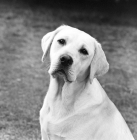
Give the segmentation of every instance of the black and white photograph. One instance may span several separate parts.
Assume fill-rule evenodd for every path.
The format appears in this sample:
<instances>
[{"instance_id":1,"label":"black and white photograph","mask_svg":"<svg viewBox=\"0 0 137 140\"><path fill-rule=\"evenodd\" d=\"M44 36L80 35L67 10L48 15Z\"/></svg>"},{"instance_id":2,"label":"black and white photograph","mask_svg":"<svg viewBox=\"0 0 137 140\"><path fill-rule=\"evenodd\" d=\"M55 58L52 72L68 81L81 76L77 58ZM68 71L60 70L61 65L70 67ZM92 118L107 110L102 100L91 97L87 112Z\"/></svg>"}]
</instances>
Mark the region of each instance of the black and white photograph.
<instances>
[{"instance_id":1,"label":"black and white photograph","mask_svg":"<svg viewBox=\"0 0 137 140\"><path fill-rule=\"evenodd\" d=\"M0 140L137 140L137 0L44 0L0 0Z\"/></svg>"}]
</instances>

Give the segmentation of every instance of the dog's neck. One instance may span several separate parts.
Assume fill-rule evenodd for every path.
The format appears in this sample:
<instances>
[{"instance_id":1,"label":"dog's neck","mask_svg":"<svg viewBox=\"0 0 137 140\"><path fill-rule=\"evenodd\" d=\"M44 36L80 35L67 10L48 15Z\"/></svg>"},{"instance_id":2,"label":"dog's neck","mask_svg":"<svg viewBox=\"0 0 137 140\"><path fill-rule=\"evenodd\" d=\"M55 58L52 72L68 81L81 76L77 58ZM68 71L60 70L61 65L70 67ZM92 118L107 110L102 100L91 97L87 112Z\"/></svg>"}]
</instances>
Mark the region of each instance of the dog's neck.
<instances>
[{"instance_id":1,"label":"dog's neck","mask_svg":"<svg viewBox=\"0 0 137 140\"><path fill-rule=\"evenodd\" d=\"M71 83L67 82L64 82L63 79L57 78L56 79L51 77L51 82L49 87L48 96L50 96L50 102L51 100L50 109L52 112L53 116L65 116L74 112L76 111L74 110L79 110L83 108L83 109L87 107L97 105L102 103L104 98L105 98L105 94L106 93L102 94L102 91L96 91L100 88L97 87L100 86L101 87L99 83L97 81L95 82L96 79L94 79L92 84L90 84L88 80L82 81L76 81ZM53 89L54 86L57 89ZM96 84L97 83L99 84ZM99 94L96 94L97 93Z\"/></svg>"}]
</instances>

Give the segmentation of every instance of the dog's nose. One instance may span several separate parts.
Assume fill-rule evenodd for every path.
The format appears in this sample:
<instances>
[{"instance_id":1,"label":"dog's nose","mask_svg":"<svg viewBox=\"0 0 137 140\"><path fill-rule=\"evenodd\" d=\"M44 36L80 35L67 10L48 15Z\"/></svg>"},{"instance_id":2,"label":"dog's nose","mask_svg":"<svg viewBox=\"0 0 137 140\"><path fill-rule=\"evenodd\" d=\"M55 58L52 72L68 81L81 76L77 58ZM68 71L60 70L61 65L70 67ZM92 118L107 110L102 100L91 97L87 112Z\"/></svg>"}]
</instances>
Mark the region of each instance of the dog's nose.
<instances>
[{"instance_id":1,"label":"dog's nose","mask_svg":"<svg viewBox=\"0 0 137 140\"><path fill-rule=\"evenodd\" d=\"M62 66L71 66L73 62L73 60L71 56L67 55L64 55L60 57L60 61Z\"/></svg>"}]
</instances>

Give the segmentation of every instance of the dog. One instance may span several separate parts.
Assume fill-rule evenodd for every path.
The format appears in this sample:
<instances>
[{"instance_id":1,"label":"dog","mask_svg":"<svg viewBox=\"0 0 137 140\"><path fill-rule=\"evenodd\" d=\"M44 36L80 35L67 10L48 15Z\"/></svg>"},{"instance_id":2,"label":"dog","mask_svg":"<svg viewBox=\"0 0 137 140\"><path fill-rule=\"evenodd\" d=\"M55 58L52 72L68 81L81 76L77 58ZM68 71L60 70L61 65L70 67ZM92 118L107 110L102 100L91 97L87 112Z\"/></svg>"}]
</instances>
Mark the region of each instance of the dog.
<instances>
[{"instance_id":1,"label":"dog","mask_svg":"<svg viewBox=\"0 0 137 140\"><path fill-rule=\"evenodd\" d=\"M88 34L80 30L66 25L62 25L55 30L46 34L42 39L41 43L43 52L42 61L48 56L50 57L50 67L48 72L50 76L50 81L49 88L42 107L40 111L40 118L41 134L42 140L134 140L130 130L122 116L116 107L109 98L105 92L96 78L104 74L108 71L109 67L106 57L100 43L96 39L92 37Z\"/></svg>"}]
</instances>

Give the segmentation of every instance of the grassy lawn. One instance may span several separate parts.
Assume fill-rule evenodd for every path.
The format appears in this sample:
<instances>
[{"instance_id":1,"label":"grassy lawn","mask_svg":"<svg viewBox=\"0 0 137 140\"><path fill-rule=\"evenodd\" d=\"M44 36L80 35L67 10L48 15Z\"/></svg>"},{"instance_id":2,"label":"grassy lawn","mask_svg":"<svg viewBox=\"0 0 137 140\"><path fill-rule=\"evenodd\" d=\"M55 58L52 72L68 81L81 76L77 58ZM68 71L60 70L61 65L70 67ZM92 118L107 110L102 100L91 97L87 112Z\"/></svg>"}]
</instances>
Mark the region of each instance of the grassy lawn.
<instances>
[{"instance_id":1,"label":"grassy lawn","mask_svg":"<svg viewBox=\"0 0 137 140\"><path fill-rule=\"evenodd\" d=\"M78 28L85 31L95 37L101 43L110 64L110 69L107 74L99 79L108 94L122 114L129 126L136 140L137 138L137 28L129 23L130 16L121 15L117 17L111 18L109 14L103 14L95 12L89 10L85 11L70 9L60 9L49 7L37 8L29 6L10 5L6 4L0 4L0 140L40 140L39 117L39 111L40 109L49 84L49 77L47 73L47 64L41 62L42 50L41 51L40 41L43 35L62 24L67 24ZM133 18L132 18L132 23L137 21Z\"/></svg>"}]
</instances>

